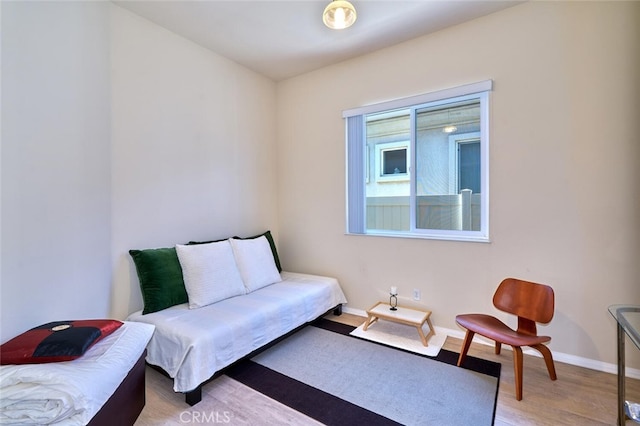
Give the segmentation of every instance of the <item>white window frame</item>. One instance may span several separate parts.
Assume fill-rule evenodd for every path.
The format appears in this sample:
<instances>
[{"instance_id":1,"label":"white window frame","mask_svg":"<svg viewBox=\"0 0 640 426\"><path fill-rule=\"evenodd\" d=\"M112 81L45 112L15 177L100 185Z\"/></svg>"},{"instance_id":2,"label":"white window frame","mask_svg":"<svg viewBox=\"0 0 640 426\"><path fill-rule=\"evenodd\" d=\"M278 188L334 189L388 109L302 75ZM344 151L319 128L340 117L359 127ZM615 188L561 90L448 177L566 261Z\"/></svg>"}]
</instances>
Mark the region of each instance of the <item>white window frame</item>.
<instances>
[{"instance_id":1,"label":"white window frame","mask_svg":"<svg viewBox=\"0 0 640 426\"><path fill-rule=\"evenodd\" d=\"M346 123L346 199L346 234L367 235L483 242L489 242L489 94L493 85L492 79L480 82L415 96L347 110L342 113ZM424 106L461 100L467 98L476 98L480 100L481 114L480 120L481 178L481 200L480 231L421 229L416 228L415 156L410 156L409 175L411 184L410 231L366 230L366 197L364 189L366 175L362 168L366 155L359 150L364 149L359 145L366 144L366 115L369 114L410 108L412 112ZM415 129L412 129L410 148L415 153Z\"/></svg>"}]
</instances>

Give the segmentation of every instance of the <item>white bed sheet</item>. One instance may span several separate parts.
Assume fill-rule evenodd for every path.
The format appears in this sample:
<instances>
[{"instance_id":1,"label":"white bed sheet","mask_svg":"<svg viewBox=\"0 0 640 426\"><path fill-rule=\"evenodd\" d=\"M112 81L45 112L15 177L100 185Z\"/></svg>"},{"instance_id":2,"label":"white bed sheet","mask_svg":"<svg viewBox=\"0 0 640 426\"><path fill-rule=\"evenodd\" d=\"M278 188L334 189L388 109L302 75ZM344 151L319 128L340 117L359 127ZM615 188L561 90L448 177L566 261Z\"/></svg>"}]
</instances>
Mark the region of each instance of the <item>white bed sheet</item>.
<instances>
[{"instance_id":1,"label":"white bed sheet","mask_svg":"<svg viewBox=\"0 0 640 426\"><path fill-rule=\"evenodd\" d=\"M163 368L174 380L174 392L190 392L218 371L273 340L318 317L333 307L348 302L336 278L288 272L281 272L281 281L248 294L234 297L197 309L189 309L187 304L182 304L154 313L143 315L141 310L127 317L129 321L139 321L155 325L156 330L147 348L147 363Z\"/></svg>"},{"instance_id":2,"label":"white bed sheet","mask_svg":"<svg viewBox=\"0 0 640 426\"><path fill-rule=\"evenodd\" d=\"M142 354L155 329L152 325L125 321L120 328L91 347L82 357L72 361L40 364L6 365L0 367L0 424L15 425L53 424L60 425L86 425L118 387Z\"/></svg>"}]
</instances>

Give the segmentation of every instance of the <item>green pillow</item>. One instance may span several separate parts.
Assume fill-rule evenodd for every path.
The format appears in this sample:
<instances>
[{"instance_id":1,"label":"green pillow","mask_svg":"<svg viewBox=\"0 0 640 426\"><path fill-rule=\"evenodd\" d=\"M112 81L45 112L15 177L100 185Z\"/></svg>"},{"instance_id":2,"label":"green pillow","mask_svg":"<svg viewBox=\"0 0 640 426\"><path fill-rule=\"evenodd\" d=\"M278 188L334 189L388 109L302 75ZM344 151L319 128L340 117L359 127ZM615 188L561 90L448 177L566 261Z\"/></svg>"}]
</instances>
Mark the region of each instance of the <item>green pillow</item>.
<instances>
[{"instance_id":1,"label":"green pillow","mask_svg":"<svg viewBox=\"0 0 640 426\"><path fill-rule=\"evenodd\" d=\"M139 279L144 304L143 315L165 309L172 306L188 302L188 297L183 279L182 270L175 248L159 248L155 249L135 250L128 251L134 261Z\"/></svg>"}]
</instances>

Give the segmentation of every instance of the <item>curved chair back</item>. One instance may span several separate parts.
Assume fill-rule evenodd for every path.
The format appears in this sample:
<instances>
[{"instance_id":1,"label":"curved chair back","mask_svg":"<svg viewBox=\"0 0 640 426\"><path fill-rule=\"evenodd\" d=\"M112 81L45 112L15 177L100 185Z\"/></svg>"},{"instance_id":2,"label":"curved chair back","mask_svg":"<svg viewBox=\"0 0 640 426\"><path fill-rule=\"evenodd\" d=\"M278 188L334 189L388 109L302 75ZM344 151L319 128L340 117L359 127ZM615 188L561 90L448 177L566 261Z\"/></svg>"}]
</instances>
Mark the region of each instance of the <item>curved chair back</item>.
<instances>
[{"instance_id":1,"label":"curved chair back","mask_svg":"<svg viewBox=\"0 0 640 426\"><path fill-rule=\"evenodd\" d=\"M506 278L500 284L493 297L493 303L496 308L502 311L516 315L520 318L524 318L536 322L546 324L552 320L554 313L554 291L550 286L511 278Z\"/></svg>"}]
</instances>

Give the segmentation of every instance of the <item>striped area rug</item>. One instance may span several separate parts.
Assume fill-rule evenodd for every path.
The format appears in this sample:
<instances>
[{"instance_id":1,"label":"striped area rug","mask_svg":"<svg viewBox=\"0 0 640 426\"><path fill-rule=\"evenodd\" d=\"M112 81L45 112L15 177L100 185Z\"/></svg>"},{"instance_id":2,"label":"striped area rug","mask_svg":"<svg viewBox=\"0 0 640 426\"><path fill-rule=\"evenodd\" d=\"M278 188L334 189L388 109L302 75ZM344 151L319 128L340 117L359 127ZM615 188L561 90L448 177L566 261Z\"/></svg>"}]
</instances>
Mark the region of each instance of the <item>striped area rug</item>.
<instances>
[{"instance_id":1,"label":"striped area rug","mask_svg":"<svg viewBox=\"0 0 640 426\"><path fill-rule=\"evenodd\" d=\"M326 320L321 320L304 328L250 359L240 363L226 372L228 376L324 424L331 425L493 425L501 364L470 357L467 368L456 368L457 354L443 349L434 357L424 356L348 335L354 327Z\"/></svg>"}]
</instances>

